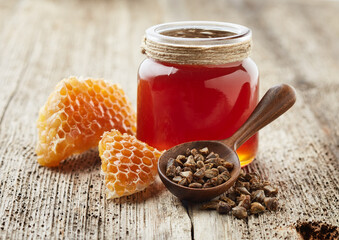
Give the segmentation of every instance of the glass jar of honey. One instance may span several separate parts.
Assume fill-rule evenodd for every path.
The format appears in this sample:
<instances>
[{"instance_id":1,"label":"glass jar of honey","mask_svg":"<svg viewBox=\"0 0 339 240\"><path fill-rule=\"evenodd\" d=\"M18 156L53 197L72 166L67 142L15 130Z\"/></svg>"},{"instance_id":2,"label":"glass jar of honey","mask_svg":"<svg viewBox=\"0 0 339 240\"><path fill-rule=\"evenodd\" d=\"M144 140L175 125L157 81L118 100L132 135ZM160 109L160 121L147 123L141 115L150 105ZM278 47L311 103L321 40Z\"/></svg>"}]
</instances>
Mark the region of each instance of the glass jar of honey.
<instances>
[{"instance_id":1,"label":"glass jar of honey","mask_svg":"<svg viewBox=\"0 0 339 240\"><path fill-rule=\"evenodd\" d=\"M147 29L143 44L143 52L148 57L140 64L138 76L137 117L137 138L160 150L167 149L184 142L199 140L215 140L228 138L245 122L254 109L258 102L259 75L257 67L253 60L249 58L252 41L251 30L244 26L228 23L202 21L204 22L176 22L157 25ZM248 164L255 158L258 147L258 133L241 146L237 151L242 167Z\"/></svg>"}]
</instances>

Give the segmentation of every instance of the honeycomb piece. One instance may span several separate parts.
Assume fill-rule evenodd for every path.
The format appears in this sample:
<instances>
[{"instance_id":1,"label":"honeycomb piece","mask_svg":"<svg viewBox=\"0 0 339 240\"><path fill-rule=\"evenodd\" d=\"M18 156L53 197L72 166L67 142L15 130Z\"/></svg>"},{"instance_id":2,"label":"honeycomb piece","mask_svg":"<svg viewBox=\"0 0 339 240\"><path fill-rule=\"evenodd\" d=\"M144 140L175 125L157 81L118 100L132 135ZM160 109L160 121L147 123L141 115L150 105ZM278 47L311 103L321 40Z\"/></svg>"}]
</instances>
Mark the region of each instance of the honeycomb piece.
<instances>
[{"instance_id":1,"label":"honeycomb piece","mask_svg":"<svg viewBox=\"0 0 339 240\"><path fill-rule=\"evenodd\" d=\"M39 140L36 149L38 164L51 167L58 166L61 161L74 154L81 153L93 147L96 147L103 133L114 128L126 133L135 135L136 129L136 118L135 113L121 88L114 84L101 80L88 79L84 80L79 80L75 77L71 77L58 83L54 90L50 95L45 105L41 108L37 125L39 134Z\"/></svg>"},{"instance_id":2,"label":"honeycomb piece","mask_svg":"<svg viewBox=\"0 0 339 240\"><path fill-rule=\"evenodd\" d=\"M107 198L115 198L132 194L143 190L153 182L157 173L157 161L161 154L161 152L145 143L138 140L133 136L126 134L127 133L122 134L117 130L113 130L110 132L105 132L99 144L99 152L102 162L102 172L105 178L105 184L107 188Z\"/></svg>"}]
</instances>

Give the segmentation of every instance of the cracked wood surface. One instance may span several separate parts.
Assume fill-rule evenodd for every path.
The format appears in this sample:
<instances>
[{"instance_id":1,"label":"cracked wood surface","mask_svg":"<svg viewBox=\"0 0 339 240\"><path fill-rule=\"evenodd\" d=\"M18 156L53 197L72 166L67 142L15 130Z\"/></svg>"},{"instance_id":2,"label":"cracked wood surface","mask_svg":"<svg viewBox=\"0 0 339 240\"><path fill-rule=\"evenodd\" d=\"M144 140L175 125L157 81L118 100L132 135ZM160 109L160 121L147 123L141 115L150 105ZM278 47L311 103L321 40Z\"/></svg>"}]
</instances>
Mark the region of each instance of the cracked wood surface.
<instances>
[{"instance_id":1,"label":"cracked wood surface","mask_svg":"<svg viewBox=\"0 0 339 240\"><path fill-rule=\"evenodd\" d=\"M7 239L299 239L293 225L298 221L322 221L339 226L339 180L339 127L338 123L339 103L339 46L336 39L339 34L339 1L279 1L171 0L122 0L106 1L0 0L0 239ZM37 138L36 123L39 108L46 100L49 93L58 81L70 75L100 77L119 83L125 90L132 103L136 106L136 71L143 57L140 53L140 44L145 28L158 23L179 20L211 20L235 22L251 27L254 35L254 47L252 55L261 72L261 94L272 85L283 82L293 85L297 89L298 99L296 105L285 115L260 132L260 151L255 161L247 168L251 171L256 170L280 187L281 210L277 213L268 213L239 220L212 212L199 210L199 206L180 202L167 191L159 180L143 192L116 200L106 201L100 169L100 160L95 150L70 158L57 169L42 168L37 164L34 149Z\"/></svg>"}]
</instances>

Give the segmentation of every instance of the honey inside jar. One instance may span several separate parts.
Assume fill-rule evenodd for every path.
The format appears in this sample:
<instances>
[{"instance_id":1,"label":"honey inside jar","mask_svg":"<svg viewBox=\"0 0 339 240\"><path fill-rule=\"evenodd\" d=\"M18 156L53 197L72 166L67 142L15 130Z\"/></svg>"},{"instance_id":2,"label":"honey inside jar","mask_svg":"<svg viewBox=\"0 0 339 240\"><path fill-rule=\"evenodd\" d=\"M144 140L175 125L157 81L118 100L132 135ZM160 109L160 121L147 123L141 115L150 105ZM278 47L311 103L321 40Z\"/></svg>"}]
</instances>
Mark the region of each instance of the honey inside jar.
<instances>
[{"instance_id":1,"label":"honey inside jar","mask_svg":"<svg viewBox=\"0 0 339 240\"><path fill-rule=\"evenodd\" d=\"M247 119L254 109L258 101L258 71L254 62L248 57L242 60L223 64L179 64L160 60L148 57L141 63L138 75L137 138L161 150L170 148L183 142L199 140L213 140L224 139L231 136ZM191 29L185 28L161 32L164 36L176 39L187 39L191 42L194 37L210 40L226 38L236 38L236 34L229 31L223 31L216 29L197 28ZM258 147L258 135L256 134L241 146L237 151L242 166L249 164L255 157Z\"/></svg>"}]
</instances>

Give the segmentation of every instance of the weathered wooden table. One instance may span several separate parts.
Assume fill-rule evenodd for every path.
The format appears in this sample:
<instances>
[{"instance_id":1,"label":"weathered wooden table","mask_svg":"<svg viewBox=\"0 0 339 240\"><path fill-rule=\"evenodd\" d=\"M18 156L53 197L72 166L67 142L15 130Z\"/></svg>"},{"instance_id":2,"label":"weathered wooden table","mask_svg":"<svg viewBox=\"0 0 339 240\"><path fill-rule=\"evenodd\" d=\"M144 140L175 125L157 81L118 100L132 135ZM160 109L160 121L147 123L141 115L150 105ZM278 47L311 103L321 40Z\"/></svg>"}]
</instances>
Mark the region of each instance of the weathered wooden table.
<instances>
[{"instance_id":1,"label":"weathered wooden table","mask_svg":"<svg viewBox=\"0 0 339 240\"><path fill-rule=\"evenodd\" d=\"M338 122L339 108L339 1L314 0L296 1L277 1L248 0L240 1L166 0L150 1L122 0L106 1L0 0L0 239L52 239L56 238L75 239L298 239L294 225L299 221L320 221L339 226L339 178L339 126ZM70 158L60 168L52 169L38 166L34 150L37 138L36 121L39 110L58 81L71 75L101 77L121 84L131 101L136 106L136 74L138 66L144 57L140 53L140 44L145 28L158 23L179 20L211 20L235 22L251 27L254 34L254 49L251 57L258 63L261 74L261 94L272 85L283 82L291 84L297 89L298 99L293 109L260 132L260 151L256 160L249 166L249 170L256 170L280 187L280 202L283 208L277 213L267 213L244 220L238 220L231 216L200 210L197 205L183 204L166 190L159 180L143 192L131 196L109 201L105 199L104 187L100 171L100 160L96 151L92 150L82 155Z\"/></svg>"}]
</instances>

